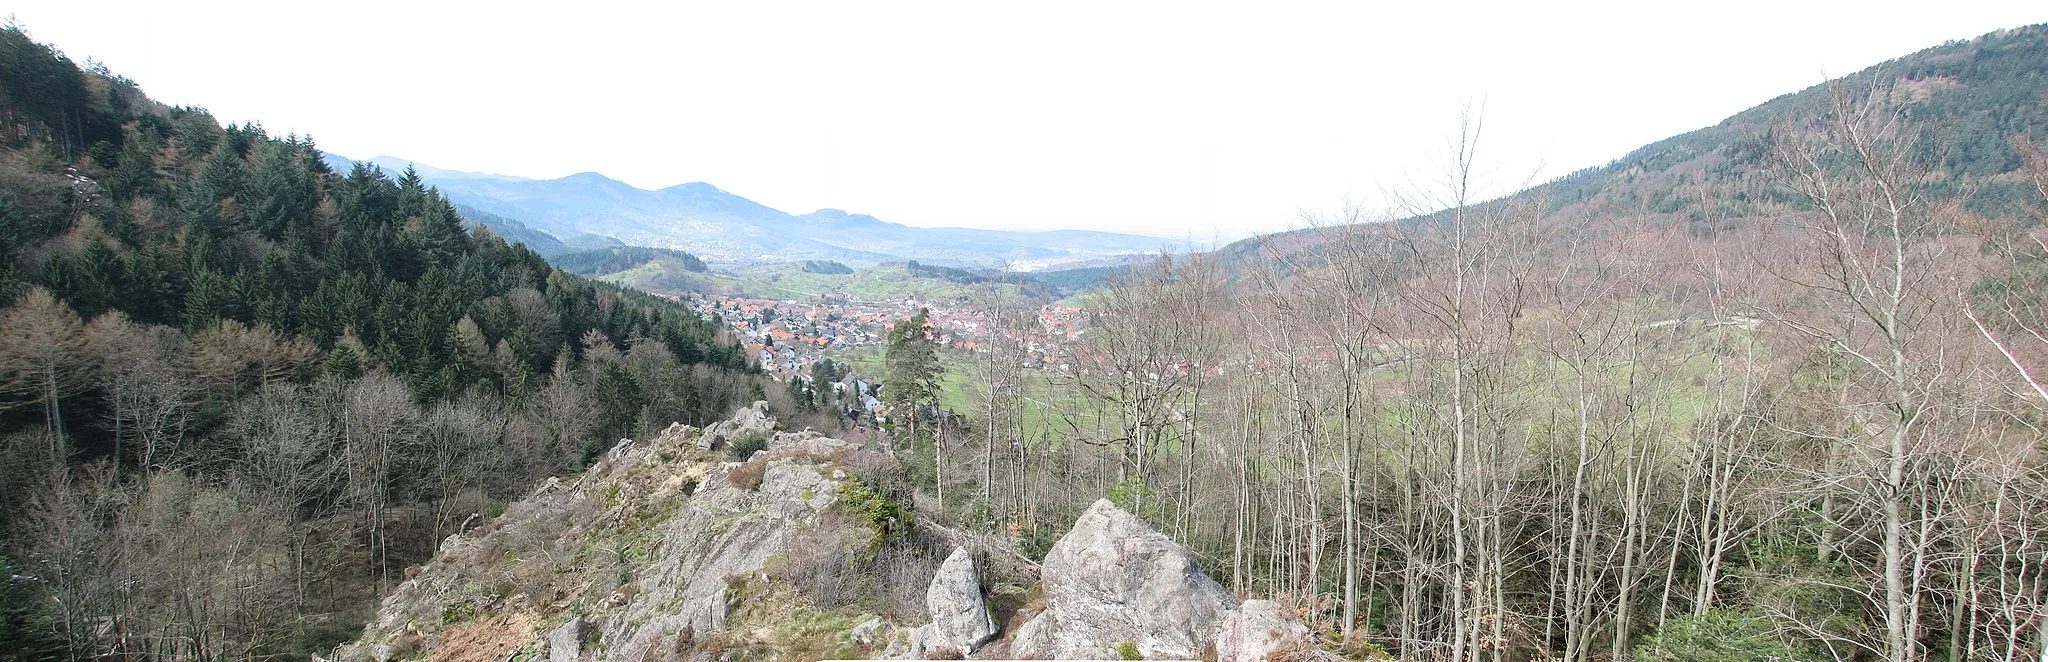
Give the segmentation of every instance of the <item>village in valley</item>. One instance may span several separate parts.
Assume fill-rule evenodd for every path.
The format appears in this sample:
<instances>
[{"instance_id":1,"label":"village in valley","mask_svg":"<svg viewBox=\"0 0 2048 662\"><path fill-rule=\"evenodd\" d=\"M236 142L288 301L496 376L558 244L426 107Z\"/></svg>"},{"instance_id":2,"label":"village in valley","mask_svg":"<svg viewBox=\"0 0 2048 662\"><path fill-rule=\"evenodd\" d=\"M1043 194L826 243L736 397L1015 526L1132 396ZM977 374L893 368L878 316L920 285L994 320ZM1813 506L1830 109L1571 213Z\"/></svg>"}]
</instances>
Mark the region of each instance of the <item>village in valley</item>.
<instances>
[{"instance_id":1,"label":"village in valley","mask_svg":"<svg viewBox=\"0 0 2048 662\"><path fill-rule=\"evenodd\" d=\"M742 344L746 355L775 381L787 384L797 379L822 394L821 380L826 380L850 410L857 407L871 415L887 415L878 393L880 374L856 374L853 367L880 361L890 326L915 315L921 309L927 311L927 323L938 346L962 353L987 355L999 347L1014 350L1022 367L1064 372L1072 369L1074 346L1084 333L1089 309L1052 303L1039 306L1033 322L1023 325L998 324L987 312L977 308L909 298L888 302L863 302L841 297L821 297L815 301L782 300L718 294L693 293L684 295L686 303L706 317L722 322Z\"/></svg>"}]
</instances>

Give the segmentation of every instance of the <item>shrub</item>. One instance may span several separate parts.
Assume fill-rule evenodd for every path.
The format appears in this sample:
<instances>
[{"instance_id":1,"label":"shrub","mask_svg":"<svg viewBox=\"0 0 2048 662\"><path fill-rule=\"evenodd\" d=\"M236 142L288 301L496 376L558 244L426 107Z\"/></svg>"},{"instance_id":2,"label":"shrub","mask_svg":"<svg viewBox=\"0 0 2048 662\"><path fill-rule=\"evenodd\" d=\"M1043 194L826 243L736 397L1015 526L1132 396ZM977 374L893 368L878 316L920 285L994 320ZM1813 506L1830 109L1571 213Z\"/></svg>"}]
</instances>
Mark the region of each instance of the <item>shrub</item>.
<instances>
[{"instance_id":1,"label":"shrub","mask_svg":"<svg viewBox=\"0 0 2048 662\"><path fill-rule=\"evenodd\" d=\"M974 530L986 532L994 532L1000 522L995 510L987 498L977 497L968 501L963 511L959 516L959 520L964 525Z\"/></svg>"},{"instance_id":2,"label":"shrub","mask_svg":"<svg viewBox=\"0 0 2048 662\"><path fill-rule=\"evenodd\" d=\"M64 644L55 634L58 630L47 606L51 602L42 595L42 583L35 580L15 580L15 569L5 556L0 556L0 647L23 660L36 659L60 659ZM357 634L346 632L344 627L342 642L352 639Z\"/></svg>"},{"instance_id":3,"label":"shrub","mask_svg":"<svg viewBox=\"0 0 2048 662\"><path fill-rule=\"evenodd\" d=\"M880 575L880 597L884 602L882 610L902 615L925 615L925 600L931 581L943 559L944 550L934 549L930 541L907 538L881 549L875 554L872 566Z\"/></svg>"},{"instance_id":4,"label":"shrub","mask_svg":"<svg viewBox=\"0 0 2048 662\"><path fill-rule=\"evenodd\" d=\"M1352 660L1392 660L1396 658L1381 645L1369 639L1360 636L1344 642L1338 650L1342 653L1345 659ZM1277 662L1283 662L1281 652L1277 652L1270 658ZM1295 656L1301 659L1316 659L1312 657Z\"/></svg>"},{"instance_id":5,"label":"shrub","mask_svg":"<svg viewBox=\"0 0 2048 662\"><path fill-rule=\"evenodd\" d=\"M390 659L404 659L416 657L424 647L422 639L418 634L404 633L388 643Z\"/></svg>"},{"instance_id":6,"label":"shrub","mask_svg":"<svg viewBox=\"0 0 2048 662\"><path fill-rule=\"evenodd\" d=\"M764 432L757 432L735 437L728 441L726 449L732 459L738 461L745 461L750 459L754 453L766 448L768 441L768 434Z\"/></svg>"},{"instance_id":7,"label":"shrub","mask_svg":"<svg viewBox=\"0 0 2048 662\"><path fill-rule=\"evenodd\" d=\"M833 512L816 527L810 544L796 546L783 553L774 572L819 610L833 610L859 603L871 595L876 574L866 554L853 549L852 538L865 539L856 528L847 525L848 514Z\"/></svg>"},{"instance_id":8,"label":"shrub","mask_svg":"<svg viewBox=\"0 0 2048 662\"><path fill-rule=\"evenodd\" d=\"M1018 529L1019 547L1021 552L1034 562L1042 562L1049 553L1052 546L1056 544L1063 532L1053 531L1048 527L1040 526L1035 523L1029 526L1023 526Z\"/></svg>"},{"instance_id":9,"label":"shrub","mask_svg":"<svg viewBox=\"0 0 2048 662\"><path fill-rule=\"evenodd\" d=\"M875 543L877 547L903 536L910 527L908 512L901 503L882 491L873 488L859 478L850 478L840 485L838 492L848 510L862 518L876 533Z\"/></svg>"},{"instance_id":10,"label":"shrub","mask_svg":"<svg viewBox=\"0 0 2048 662\"><path fill-rule=\"evenodd\" d=\"M480 614L479 607L467 599L444 606L441 620L444 625L453 625L475 620Z\"/></svg>"},{"instance_id":11,"label":"shrub","mask_svg":"<svg viewBox=\"0 0 2048 662\"><path fill-rule=\"evenodd\" d=\"M1127 641L1116 644L1115 650L1120 660L1143 660L1143 656L1135 642Z\"/></svg>"},{"instance_id":12,"label":"shrub","mask_svg":"<svg viewBox=\"0 0 2048 662\"><path fill-rule=\"evenodd\" d=\"M1774 637L1771 625L1766 619L1727 609L1714 609L1701 616L1683 616L1672 620L1635 650L1637 660L1664 662L1776 662L1797 660L1791 647Z\"/></svg>"},{"instance_id":13,"label":"shrub","mask_svg":"<svg viewBox=\"0 0 2048 662\"><path fill-rule=\"evenodd\" d=\"M1141 481L1128 480L1112 485L1105 497L1121 509L1143 518L1158 515L1158 499L1153 498L1157 493ZM1141 509L1137 505L1142 501L1150 506Z\"/></svg>"}]
</instances>

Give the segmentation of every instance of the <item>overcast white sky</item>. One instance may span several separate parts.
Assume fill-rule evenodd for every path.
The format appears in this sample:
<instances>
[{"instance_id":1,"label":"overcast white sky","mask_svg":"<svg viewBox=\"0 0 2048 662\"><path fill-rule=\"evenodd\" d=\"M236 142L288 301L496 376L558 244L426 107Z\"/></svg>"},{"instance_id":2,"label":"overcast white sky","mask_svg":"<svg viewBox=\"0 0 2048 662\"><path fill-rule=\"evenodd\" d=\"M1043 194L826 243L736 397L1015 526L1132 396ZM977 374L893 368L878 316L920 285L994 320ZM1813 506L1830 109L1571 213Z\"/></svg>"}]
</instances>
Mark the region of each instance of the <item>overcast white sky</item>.
<instances>
[{"instance_id":1,"label":"overcast white sky","mask_svg":"<svg viewBox=\"0 0 2048 662\"><path fill-rule=\"evenodd\" d=\"M1486 102L1483 157L1498 191L1605 162L1648 142L1709 124L1770 98L1928 46L2048 19L2042 2L1767 2L1471 3L803 2L649 3L625 7L436 2L160 2L32 0L0 4L37 37L77 59L96 58L167 103L205 106L224 122L260 121L271 133L311 133L324 149L357 158L389 154L444 168L548 178L595 170L646 189L700 180L795 214L830 206L910 224L1024 229L1091 228L1201 239L1288 228L1349 201L1374 206L1385 188L1428 174L1466 99Z\"/></svg>"}]
</instances>

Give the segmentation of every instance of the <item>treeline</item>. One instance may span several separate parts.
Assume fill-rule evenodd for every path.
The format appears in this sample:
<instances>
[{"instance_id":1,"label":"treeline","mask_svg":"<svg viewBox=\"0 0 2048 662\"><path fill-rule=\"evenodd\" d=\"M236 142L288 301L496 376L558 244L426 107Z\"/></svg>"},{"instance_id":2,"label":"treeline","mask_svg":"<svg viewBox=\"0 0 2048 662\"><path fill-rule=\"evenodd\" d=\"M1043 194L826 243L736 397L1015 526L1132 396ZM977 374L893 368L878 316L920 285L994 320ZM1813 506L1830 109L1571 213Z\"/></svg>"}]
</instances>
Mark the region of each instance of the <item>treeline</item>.
<instances>
[{"instance_id":1,"label":"treeline","mask_svg":"<svg viewBox=\"0 0 2048 662\"><path fill-rule=\"evenodd\" d=\"M906 270L913 276L936 279L963 285L994 284L1005 284L1017 286L1024 297L1036 299L1054 299L1074 294L1101 284L1112 274L1117 272L1119 268L1082 268L1041 272L1009 272L992 269L951 267L925 264L913 260L906 263Z\"/></svg>"},{"instance_id":2,"label":"treeline","mask_svg":"<svg viewBox=\"0 0 2048 662\"><path fill-rule=\"evenodd\" d=\"M681 271L700 273L708 271L708 266L698 257L688 252L671 249L630 246L617 246L608 248L568 253L551 258L552 263L562 269L573 273L592 276L604 275L632 269L650 262L660 262L673 265Z\"/></svg>"},{"instance_id":3,"label":"treeline","mask_svg":"<svg viewBox=\"0 0 2048 662\"><path fill-rule=\"evenodd\" d=\"M1048 287L1057 295L1069 296L1100 287L1109 282L1128 273L1131 269L1126 266L1104 266L1100 267L1078 267L1031 272L1030 277Z\"/></svg>"},{"instance_id":4,"label":"treeline","mask_svg":"<svg viewBox=\"0 0 2048 662\"><path fill-rule=\"evenodd\" d=\"M1934 185L1945 168L1905 94L1864 78L1835 86L1826 109L1774 128L1758 175L1760 215L1704 236L1660 213L1561 217L1541 198L1487 205L1471 199L1474 136L1455 141L1444 188L1411 192L1422 221L1312 229L1318 260L1309 266L1272 263L1231 275L1213 258L1158 262L1121 277L1103 295L1069 371L1035 375L1016 366L1025 348L993 345L960 361L965 421L936 416L936 465L919 480L943 485L943 520L1009 534L1025 549L1041 551L1093 498L1109 496L1192 548L1211 573L1239 593L1280 599L1351 657L1432 660L2039 660L2048 646L2048 386L2048 252L2037 216L1985 217ZM2048 183L2048 156L2022 136L2014 141L2027 181ZM914 376L885 388L892 401L925 385Z\"/></svg>"},{"instance_id":5,"label":"treeline","mask_svg":"<svg viewBox=\"0 0 2048 662\"><path fill-rule=\"evenodd\" d=\"M309 137L272 137L257 126L221 126L203 110L157 105L123 78L83 69L10 25L0 34L0 302L0 470L0 606L0 659L131 657L232 659L317 652L351 636L401 569L431 554L438 541L549 476L576 470L620 437L641 435L676 421L703 425L761 388L738 345L708 321L671 302L563 273L526 248L465 224L457 210L410 171L394 179L367 165L333 173Z\"/></svg>"},{"instance_id":6,"label":"treeline","mask_svg":"<svg viewBox=\"0 0 2048 662\"><path fill-rule=\"evenodd\" d=\"M847 265L835 261L823 260L804 260L801 267L803 272L810 273L832 275L849 275L854 273L853 269Z\"/></svg>"}]
</instances>

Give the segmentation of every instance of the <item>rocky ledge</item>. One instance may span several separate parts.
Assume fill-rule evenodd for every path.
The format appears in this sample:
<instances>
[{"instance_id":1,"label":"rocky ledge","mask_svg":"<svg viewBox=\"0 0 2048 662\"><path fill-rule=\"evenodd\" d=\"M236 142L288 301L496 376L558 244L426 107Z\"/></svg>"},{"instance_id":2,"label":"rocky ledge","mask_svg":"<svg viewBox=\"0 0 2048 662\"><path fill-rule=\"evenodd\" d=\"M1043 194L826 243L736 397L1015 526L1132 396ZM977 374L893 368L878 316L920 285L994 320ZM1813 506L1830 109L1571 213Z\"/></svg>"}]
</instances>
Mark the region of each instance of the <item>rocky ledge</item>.
<instances>
[{"instance_id":1,"label":"rocky ledge","mask_svg":"<svg viewBox=\"0 0 2048 662\"><path fill-rule=\"evenodd\" d=\"M926 539L962 539L929 574L921 606L815 605L819 582L850 580L839 567L881 574L885 562L873 560L886 539L902 545L901 523L877 524L874 498L860 477L895 470L895 460L878 447L814 434L781 432L757 405L714 427L725 440L760 435L767 443L744 462L725 461L698 430L677 424L645 443L624 440L578 478L553 479L485 524L446 538L433 560L407 572L358 640L335 651L340 661L369 662L404 659L579 662L853 658L937 658L1114 659L1134 653L1149 659L1211 659L1232 662L1273 658L1315 659L1310 631L1274 602L1238 599L1201 571L1188 551L1107 500L1095 502L1034 569L1043 603L1018 609L1015 632L1003 632L984 583L986 561L997 560L1009 595L1021 595L1034 570L1011 549L931 526ZM872 559L867 565L805 565L803 559Z\"/></svg>"}]
</instances>

